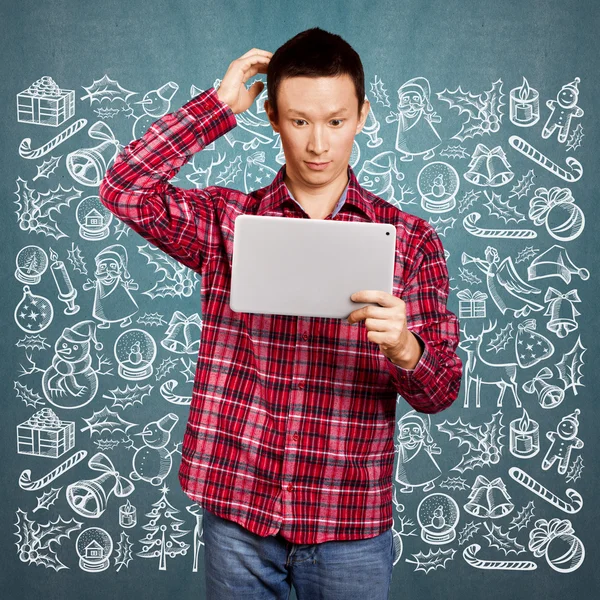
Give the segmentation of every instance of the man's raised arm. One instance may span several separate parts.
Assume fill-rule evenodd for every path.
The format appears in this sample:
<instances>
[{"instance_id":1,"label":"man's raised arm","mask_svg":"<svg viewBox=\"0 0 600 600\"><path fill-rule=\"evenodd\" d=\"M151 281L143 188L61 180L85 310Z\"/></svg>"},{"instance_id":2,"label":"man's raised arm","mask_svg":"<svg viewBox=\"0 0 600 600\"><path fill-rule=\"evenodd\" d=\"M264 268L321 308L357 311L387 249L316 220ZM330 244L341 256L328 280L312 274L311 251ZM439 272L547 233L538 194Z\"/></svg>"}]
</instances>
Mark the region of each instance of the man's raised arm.
<instances>
[{"instance_id":1,"label":"man's raised arm","mask_svg":"<svg viewBox=\"0 0 600 600\"><path fill-rule=\"evenodd\" d=\"M211 196L210 188L185 190L167 183L193 155L237 125L235 115L248 109L265 85L257 80L248 90L244 83L253 75L266 72L272 53L254 48L231 63L217 91L213 86L197 96L177 110L165 115L152 124L143 136L125 146L107 172L99 188L99 197L104 206L148 241L185 265L199 272L209 251L211 227L215 217L215 199Z\"/></svg>"},{"instance_id":2,"label":"man's raised arm","mask_svg":"<svg viewBox=\"0 0 600 600\"><path fill-rule=\"evenodd\" d=\"M131 142L120 152L112 166L108 169L99 188L99 197L104 206L145 239L185 265L199 272L208 250L209 232L214 216L214 201L208 190L198 189L187 190L173 186L168 182L192 156L236 125L236 118L230 107L219 99L215 88L209 88L179 109L164 116L152 124L142 137Z\"/></svg>"}]
</instances>

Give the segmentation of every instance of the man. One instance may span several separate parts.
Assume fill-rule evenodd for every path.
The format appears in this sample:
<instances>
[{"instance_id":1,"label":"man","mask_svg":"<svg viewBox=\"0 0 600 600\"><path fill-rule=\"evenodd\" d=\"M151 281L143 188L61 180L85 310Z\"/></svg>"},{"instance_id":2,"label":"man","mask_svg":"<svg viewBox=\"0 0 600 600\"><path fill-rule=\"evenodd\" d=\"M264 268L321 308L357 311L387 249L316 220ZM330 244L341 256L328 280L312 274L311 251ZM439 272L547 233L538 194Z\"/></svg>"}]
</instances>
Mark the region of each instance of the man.
<instances>
[{"instance_id":1,"label":"man","mask_svg":"<svg viewBox=\"0 0 600 600\"><path fill-rule=\"evenodd\" d=\"M365 97L363 68L358 54L340 37L316 28L299 33L274 53L254 48L231 63L218 89L211 88L153 124L144 135L124 148L100 185L100 198L106 207L151 243L201 275L203 328L190 412L185 434L179 478L184 492L204 507L205 566L207 598L222 600L288 598L293 584L299 598L387 599L394 560L392 498L396 397L400 393L415 410L431 414L447 408L458 396L463 366L455 351L458 341L458 321L447 308L448 276L441 242L428 222L403 212L360 187L349 162L354 136L362 130L370 107ZM398 233L393 295L376 290L358 290L354 301L378 303L353 311L346 320L235 313L228 307L235 217L244 214L394 223ZM259 73L267 73L268 99L264 106L274 131L279 133L287 162L269 185L247 194L217 185L188 191L167 183L194 154L237 125L235 115L247 110L264 87L261 81L246 88L245 81Z\"/></svg>"}]
</instances>

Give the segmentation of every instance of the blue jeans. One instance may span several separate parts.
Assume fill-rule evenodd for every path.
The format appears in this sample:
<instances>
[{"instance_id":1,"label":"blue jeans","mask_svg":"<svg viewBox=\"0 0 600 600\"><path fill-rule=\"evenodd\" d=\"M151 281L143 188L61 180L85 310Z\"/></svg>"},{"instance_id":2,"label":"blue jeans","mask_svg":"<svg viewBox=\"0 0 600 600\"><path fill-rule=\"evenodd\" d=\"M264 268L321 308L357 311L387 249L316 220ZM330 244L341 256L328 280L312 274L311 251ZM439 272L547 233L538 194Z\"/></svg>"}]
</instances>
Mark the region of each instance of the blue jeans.
<instances>
[{"instance_id":1,"label":"blue jeans","mask_svg":"<svg viewBox=\"0 0 600 600\"><path fill-rule=\"evenodd\" d=\"M221 518L204 508L203 528L204 532L204 558L207 600L289 600L292 584L299 600L387 600L391 583L394 555L394 548L391 528L378 536L366 539L345 541L328 541L317 544L296 544L289 542L278 534L264 537L253 534L235 522Z\"/></svg>"}]
</instances>

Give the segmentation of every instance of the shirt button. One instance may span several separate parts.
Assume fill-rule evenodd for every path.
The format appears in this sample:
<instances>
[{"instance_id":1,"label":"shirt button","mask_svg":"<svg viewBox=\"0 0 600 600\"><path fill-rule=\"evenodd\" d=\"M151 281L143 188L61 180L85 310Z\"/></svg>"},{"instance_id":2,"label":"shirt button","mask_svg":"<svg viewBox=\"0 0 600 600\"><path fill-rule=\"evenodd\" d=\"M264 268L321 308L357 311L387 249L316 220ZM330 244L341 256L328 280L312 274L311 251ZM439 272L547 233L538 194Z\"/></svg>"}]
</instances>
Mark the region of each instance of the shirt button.
<instances>
[{"instance_id":1,"label":"shirt button","mask_svg":"<svg viewBox=\"0 0 600 600\"><path fill-rule=\"evenodd\" d=\"M308 334L306 332L304 333L303 334L303 340L305 340L305 342L308 338Z\"/></svg>"},{"instance_id":2,"label":"shirt button","mask_svg":"<svg viewBox=\"0 0 600 600\"><path fill-rule=\"evenodd\" d=\"M296 432L294 432L294 434L292 436L293 441L298 441L299 437L298 433Z\"/></svg>"},{"instance_id":3,"label":"shirt button","mask_svg":"<svg viewBox=\"0 0 600 600\"><path fill-rule=\"evenodd\" d=\"M287 489L287 491L291 492L293 489L293 484L288 484Z\"/></svg>"},{"instance_id":4,"label":"shirt button","mask_svg":"<svg viewBox=\"0 0 600 600\"><path fill-rule=\"evenodd\" d=\"M298 388L300 389L304 389L304 382L299 382L298 384Z\"/></svg>"}]
</instances>

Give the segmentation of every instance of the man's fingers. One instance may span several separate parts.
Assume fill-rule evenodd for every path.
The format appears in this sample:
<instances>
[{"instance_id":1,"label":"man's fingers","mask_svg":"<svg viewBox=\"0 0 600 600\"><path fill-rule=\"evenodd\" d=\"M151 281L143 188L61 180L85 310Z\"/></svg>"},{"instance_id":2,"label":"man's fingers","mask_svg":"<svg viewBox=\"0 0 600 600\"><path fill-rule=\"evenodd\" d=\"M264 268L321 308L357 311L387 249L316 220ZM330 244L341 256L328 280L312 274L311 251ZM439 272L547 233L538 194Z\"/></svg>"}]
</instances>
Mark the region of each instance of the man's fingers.
<instances>
[{"instance_id":1,"label":"man's fingers","mask_svg":"<svg viewBox=\"0 0 600 600\"><path fill-rule=\"evenodd\" d=\"M253 100L262 92L263 88L263 82L259 80L260 81L255 81L248 89L248 91Z\"/></svg>"},{"instance_id":2,"label":"man's fingers","mask_svg":"<svg viewBox=\"0 0 600 600\"><path fill-rule=\"evenodd\" d=\"M260 73L266 74L267 70L267 65L261 64L250 65L247 69L244 69L243 72L242 80L244 83L249 79L254 76Z\"/></svg>"},{"instance_id":3,"label":"man's fingers","mask_svg":"<svg viewBox=\"0 0 600 600\"><path fill-rule=\"evenodd\" d=\"M240 57L240 58L244 58L252 54L260 54L272 57L273 53L272 52L255 48L252 48Z\"/></svg>"},{"instance_id":4,"label":"man's fingers","mask_svg":"<svg viewBox=\"0 0 600 600\"><path fill-rule=\"evenodd\" d=\"M270 59L267 57L253 55L255 56L249 57L246 60L240 64L243 72L242 82L243 80L244 84L247 80L258 73L266 73L268 64Z\"/></svg>"}]
</instances>

